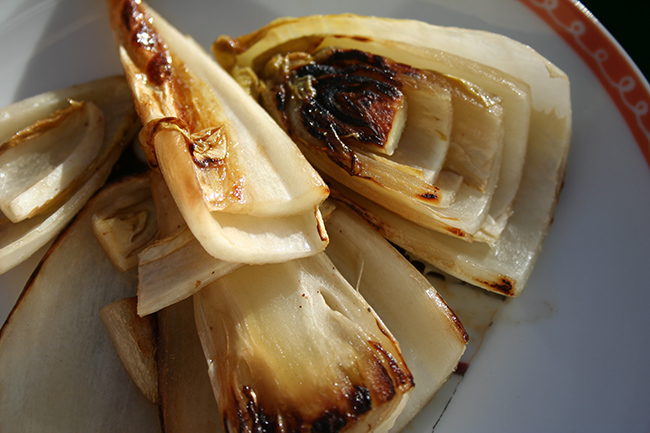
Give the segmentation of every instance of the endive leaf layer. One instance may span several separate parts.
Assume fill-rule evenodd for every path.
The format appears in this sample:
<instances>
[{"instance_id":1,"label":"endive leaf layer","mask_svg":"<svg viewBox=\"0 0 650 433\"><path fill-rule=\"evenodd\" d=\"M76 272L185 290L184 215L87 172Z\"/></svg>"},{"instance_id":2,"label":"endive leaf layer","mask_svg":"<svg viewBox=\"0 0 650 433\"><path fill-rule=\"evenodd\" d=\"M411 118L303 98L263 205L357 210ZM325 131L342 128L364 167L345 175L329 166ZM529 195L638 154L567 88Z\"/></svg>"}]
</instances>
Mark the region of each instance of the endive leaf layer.
<instances>
[{"instance_id":1,"label":"endive leaf layer","mask_svg":"<svg viewBox=\"0 0 650 433\"><path fill-rule=\"evenodd\" d=\"M281 261L316 253L324 248L327 242L317 206L328 195L328 189L293 144L274 123L197 44L185 37L142 3L128 0L109 0L108 5L111 22L122 61L145 129L141 135L154 162L160 169L189 228L208 253L219 259L235 262L257 263ZM225 207L214 210L214 202L207 203L214 194L224 197ZM204 174L213 180L222 179L222 190L204 181Z\"/></svg>"},{"instance_id":2,"label":"endive leaf layer","mask_svg":"<svg viewBox=\"0 0 650 433\"><path fill-rule=\"evenodd\" d=\"M503 295L516 296L522 293L533 271L534 266L542 250L543 242L550 227L567 163L570 133L567 119L558 119L554 113L547 114L535 113L532 118L532 129L538 133L530 144L523 178L512 216L500 238L492 246L482 243L469 244L421 227L343 187L339 189L350 206L393 242L447 273L472 284Z\"/></svg>"},{"instance_id":3,"label":"endive leaf layer","mask_svg":"<svg viewBox=\"0 0 650 433\"><path fill-rule=\"evenodd\" d=\"M25 260L50 241L63 229L96 191L103 185L123 150L134 138L139 126L128 87L123 77L106 78L38 95L19 102L0 110L0 141L9 142L13 134L43 119L47 119L56 111L69 107L69 99L92 103L101 110L105 126L101 138L100 149L90 165L83 168L75 180L70 181L61 202L50 200L52 205L39 210L35 215L14 224L8 218L0 213L0 273L5 272ZM13 179L7 178L3 182L13 182ZM59 146L56 142L51 146Z\"/></svg>"},{"instance_id":4,"label":"endive leaf layer","mask_svg":"<svg viewBox=\"0 0 650 433\"><path fill-rule=\"evenodd\" d=\"M229 431L275 431L280 432L303 431L388 431L403 407L408 392L412 387L412 377L402 358L398 345L381 320L355 290L337 271L325 254L283 263L245 267L223 277L194 296L197 325L206 356L217 402Z\"/></svg>"},{"instance_id":5,"label":"endive leaf layer","mask_svg":"<svg viewBox=\"0 0 650 433\"><path fill-rule=\"evenodd\" d=\"M339 205L327 221L330 240L326 253L344 277L355 286L391 330L399 342L404 359L413 375L415 387L409 394L409 399L392 430L396 432L402 430L444 384L456 369L466 347L468 336L458 318L424 276L382 237L380 233L344 206Z\"/></svg>"}]
</instances>

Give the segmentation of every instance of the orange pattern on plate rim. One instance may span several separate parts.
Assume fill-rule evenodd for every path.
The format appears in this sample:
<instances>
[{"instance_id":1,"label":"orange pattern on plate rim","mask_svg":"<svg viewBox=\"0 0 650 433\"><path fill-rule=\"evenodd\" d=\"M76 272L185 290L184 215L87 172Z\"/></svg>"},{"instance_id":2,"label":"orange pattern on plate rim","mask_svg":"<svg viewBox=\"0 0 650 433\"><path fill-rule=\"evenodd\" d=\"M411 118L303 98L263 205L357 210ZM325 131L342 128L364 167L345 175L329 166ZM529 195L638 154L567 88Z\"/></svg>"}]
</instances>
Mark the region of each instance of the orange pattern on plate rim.
<instances>
[{"instance_id":1,"label":"orange pattern on plate rim","mask_svg":"<svg viewBox=\"0 0 650 433\"><path fill-rule=\"evenodd\" d=\"M650 167L650 85L630 58L621 49L616 42L603 28L592 14L580 2L569 0L518 0L528 7L560 35L580 56L595 74L610 96L625 120Z\"/></svg>"}]
</instances>

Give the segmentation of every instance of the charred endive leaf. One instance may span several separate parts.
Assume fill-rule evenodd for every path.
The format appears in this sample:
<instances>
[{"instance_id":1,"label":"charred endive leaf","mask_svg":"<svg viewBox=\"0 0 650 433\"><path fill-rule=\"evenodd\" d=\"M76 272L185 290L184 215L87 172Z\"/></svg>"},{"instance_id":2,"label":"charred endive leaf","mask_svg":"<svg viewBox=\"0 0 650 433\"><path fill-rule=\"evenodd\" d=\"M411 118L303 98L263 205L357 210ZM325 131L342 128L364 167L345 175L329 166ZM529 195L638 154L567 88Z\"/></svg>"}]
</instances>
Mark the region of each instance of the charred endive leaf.
<instances>
[{"instance_id":1,"label":"charred endive leaf","mask_svg":"<svg viewBox=\"0 0 650 433\"><path fill-rule=\"evenodd\" d=\"M424 276L396 250L372 227L344 206L339 205L326 223L331 240L326 253L340 272L360 293L380 316L399 342L403 357L413 375L415 387L409 394L409 398L392 431L401 431L438 391L456 369L466 347L468 336L458 318Z\"/></svg>"},{"instance_id":2,"label":"charred endive leaf","mask_svg":"<svg viewBox=\"0 0 650 433\"><path fill-rule=\"evenodd\" d=\"M413 215L422 224L438 230L458 229L463 233L476 233L487 216L498 178L503 138L502 111L499 99L473 86L473 94L461 81L391 61L359 50L322 49L309 58L292 52L281 60L274 57L261 73L264 83L261 93L264 105L300 144L303 152L320 170L385 205ZM413 108L409 111L403 137L396 148L398 158L373 155L358 145L365 141L383 143L382 134L373 131L380 128L382 116L373 113L378 110L386 118L386 102L396 95L407 96ZM413 143L413 136L434 137L442 133L422 115L429 112L424 105L425 101L434 105L436 99L429 90L435 86L450 94L448 107L438 105L435 116L451 118L451 129L442 135L452 135L449 150L436 162L427 157L427 151L438 144L430 140ZM472 164L468 157L471 153L483 155ZM468 185L480 183L480 190ZM423 133L423 123L430 129ZM459 183L466 178L465 186Z\"/></svg>"},{"instance_id":3,"label":"charred endive leaf","mask_svg":"<svg viewBox=\"0 0 650 433\"><path fill-rule=\"evenodd\" d=\"M451 146L459 151L448 154L446 165L456 170L477 173L468 177L452 208L442 211L421 205L419 200L409 200L387 191L380 192L377 187L356 177L346 179L340 171L336 173L330 168L327 173L404 216L423 225L471 240L491 241L497 237L504 224L498 225L494 221L504 222L510 214L512 201L517 190L524 160L530 119L530 91L527 84L511 75L484 62L486 56L479 54L474 46L486 44L476 32L438 27L418 22L346 15L335 16L319 16L278 20L254 33L235 39L221 36L213 46L213 51L221 63L235 73L242 68L250 68L257 73L262 73L265 64L279 53L304 52L313 53L325 48L333 47L357 50L390 59L422 70L435 71L447 77L459 79L471 89L482 89L476 96L492 94L492 98L484 99L488 107L494 106L494 97L498 97L503 108L503 136L492 128L492 146L477 145L469 147ZM506 43L489 36L491 54L511 57ZM494 165L482 165L480 149L493 149ZM489 124L479 122L471 135L478 138L489 130ZM322 156L315 164L322 170L329 164ZM445 188L441 188L437 196L444 197ZM469 114L465 119L476 119L475 115ZM436 205L435 199L428 204ZM456 134L457 139L464 134Z\"/></svg>"},{"instance_id":4,"label":"charred endive leaf","mask_svg":"<svg viewBox=\"0 0 650 433\"><path fill-rule=\"evenodd\" d=\"M413 71L400 65L386 65L384 59L362 55L356 56L350 52L326 50L311 56L306 53L292 53L286 56L277 55L266 65L262 79L270 81L271 93L262 96L276 102L268 104L284 112L276 114L276 118L283 114L293 123L290 115L300 116L294 123L304 129L300 135L317 139L316 146L322 146L334 161L352 174L358 171L356 157L349 147L355 147L389 156L393 155L400 141L408 111L404 89L408 83L413 87L427 82ZM450 110L450 96L440 91L441 95L430 94L431 98L441 106L440 111L448 114ZM448 138L451 126L445 124L439 134ZM440 153L444 156L447 146L443 145ZM452 116L445 116L447 121Z\"/></svg>"},{"instance_id":5,"label":"charred endive leaf","mask_svg":"<svg viewBox=\"0 0 650 433\"><path fill-rule=\"evenodd\" d=\"M46 93L29 98L0 110L0 178L0 193L6 205L0 215L0 272L4 272L20 263L54 238L70 221L86 202L105 182L125 146L133 140L139 126L128 87L123 77L112 77Z\"/></svg>"},{"instance_id":6,"label":"charred endive leaf","mask_svg":"<svg viewBox=\"0 0 650 433\"><path fill-rule=\"evenodd\" d=\"M397 343L381 320L351 285L340 275L325 253L284 263L240 268L205 288L194 297L197 326L207 360L216 399L228 431L267 432L319 431L374 432L388 431L401 411L413 383L411 374L404 362Z\"/></svg>"},{"instance_id":7,"label":"charred endive leaf","mask_svg":"<svg viewBox=\"0 0 650 433\"><path fill-rule=\"evenodd\" d=\"M327 241L317 207L327 196L329 190L291 141L263 110L192 40L184 36L142 3L131 0L108 0L108 7L121 58L144 128L141 134L150 162L159 168L190 230L208 253L221 260L252 263L281 261L313 254L323 250Z\"/></svg>"},{"instance_id":8,"label":"charred endive leaf","mask_svg":"<svg viewBox=\"0 0 650 433\"><path fill-rule=\"evenodd\" d=\"M50 432L54 429L69 432L112 431L140 433L161 431L157 407L146 399L132 382L117 354L100 318L99 309L122 298L134 296L137 280L135 271L120 272L110 262L93 234L91 219L96 210L107 206L128 190L128 181L109 186L97 195L58 238L28 283L0 333L0 432Z\"/></svg>"}]
</instances>

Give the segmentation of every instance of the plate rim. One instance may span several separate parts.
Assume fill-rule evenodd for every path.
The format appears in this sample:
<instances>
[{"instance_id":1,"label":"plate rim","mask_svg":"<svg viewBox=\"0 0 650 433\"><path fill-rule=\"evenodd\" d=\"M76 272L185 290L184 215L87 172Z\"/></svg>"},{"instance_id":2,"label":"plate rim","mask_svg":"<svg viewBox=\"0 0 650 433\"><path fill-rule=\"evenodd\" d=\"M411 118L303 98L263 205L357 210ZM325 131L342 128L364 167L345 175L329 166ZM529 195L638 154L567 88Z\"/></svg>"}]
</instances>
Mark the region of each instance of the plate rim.
<instances>
[{"instance_id":1,"label":"plate rim","mask_svg":"<svg viewBox=\"0 0 650 433\"><path fill-rule=\"evenodd\" d=\"M563 39L578 55L595 75L623 117L645 159L648 168L650 168L650 98L650 84L635 63L620 44L587 8L578 0L517 0L533 12Z\"/></svg>"}]
</instances>

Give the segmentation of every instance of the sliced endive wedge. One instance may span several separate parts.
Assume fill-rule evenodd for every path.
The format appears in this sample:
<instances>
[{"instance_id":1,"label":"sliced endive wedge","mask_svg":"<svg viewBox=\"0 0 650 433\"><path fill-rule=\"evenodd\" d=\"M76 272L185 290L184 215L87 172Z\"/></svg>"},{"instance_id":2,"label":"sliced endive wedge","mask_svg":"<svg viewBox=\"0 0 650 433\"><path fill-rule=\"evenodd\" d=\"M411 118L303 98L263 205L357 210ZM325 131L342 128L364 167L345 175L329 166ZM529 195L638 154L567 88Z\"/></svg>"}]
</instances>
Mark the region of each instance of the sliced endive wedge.
<instances>
[{"instance_id":1,"label":"sliced endive wedge","mask_svg":"<svg viewBox=\"0 0 650 433\"><path fill-rule=\"evenodd\" d=\"M486 195L491 196L495 183L494 176L498 175L498 186L491 201L470 190L483 185L468 176L467 191L455 199L466 203L446 215L427 214L427 208L414 209L406 203L395 204L395 197L381 199L368 186L363 192L356 183L355 190L372 197L404 216L434 229L441 224L452 228L451 233L469 240L491 240L482 233L477 233L484 222L489 226L492 237L498 237L498 227L493 222L508 217L511 204L518 187L524 160L530 119L531 101L528 84L513 76L507 68L497 68L492 64L484 62L486 56L477 55L475 45L490 46L489 55L510 58L509 44L519 44L494 35L487 37L488 43L481 41L481 32L433 26L419 22L347 15L279 19L251 34L236 39L221 37L213 45L213 53L226 68L251 68L258 72L277 52L312 51L330 47L348 48L379 55L421 69L434 71L469 82L500 98L504 112L503 151L499 158L503 161L492 168L499 173L488 173L493 181ZM480 173L479 165L468 164L477 153L479 146L464 154L449 155L457 162L448 162L450 167L469 167ZM473 223L461 224L468 219Z\"/></svg>"},{"instance_id":2,"label":"sliced endive wedge","mask_svg":"<svg viewBox=\"0 0 650 433\"><path fill-rule=\"evenodd\" d=\"M549 228L564 176L569 152L572 127L569 78L558 68L529 47L499 35L479 31L451 28L431 28L428 24L413 22L412 30L403 32L403 38L421 36L432 30L438 37L426 39L427 43L503 71L530 88L530 118L526 125L527 144L521 179L513 190L516 194L515 199L509 203L501 202L503 214L495 211L497 195L494 199L490 217L478 235L491 240L486 243L467 244L424 228L389 211L356 194L350 204L395 243L423 258L442 270L462 280L501 294L516 296L522 292L531 274ZM497 191L511 188L509 182L503 184L504 174L502 172ZM369 25L378 26L383 20L368 19ZM507 172L508 180L517 177L514 172ZM504 153L503 167L510 170ZM504 93L500 95L506 105L509 100ZM463 63L461 58L458 63L449 64L450 68ZM506 113L515 111L504 105ZM512 135L506 126L506 138ZM404 40L394 34L395 40ZM496 230L496 236L490 230Z\"/></svg>"},{"instance_id":3,"label":"sliced endive wedge","mask_svg":"<svg viewBox=\"0 0 650 433\"><path fill-rule=\"evenodd\" d=\"M26 99L0 110L0 150L2 185L0 189L11 197L8 215L0 214L0 274L20 263L54 238L70 221L92 195L103 185L123 150L134 138L139 127L128 86L123 77L109 77L84 84L49 92ZM69 100L79 101L71 104ZM19 206L12 209L11 204Z\"/></svg>"},{"instance_id":4,"label":"sliced endive wedge","mask_svg":"<svg viewBox=\"0 0 650 433\"><path fill-rule=\"evenodd\" d=\"M207 360L216 399L228 431L312 431L383 432L389 429L402 409L413 383L411 374L404 362L397 343L381 320L359 294L337 271L325 254L321 254L284 263L243 267L213 283L194 296L197 326Z\"/></svg>"},{"instance_id":5,"label":"sliced endive wedge","mask_svg":"<svg viewBox=\"0 0 650 433\"><path fill-rule=\"evenodd\" d=\"M140 433L161 431L157 407L146 399L133 383L118 356L100 317L100 309L117 300L135 295L136 271L121 272L114 267L93 234L91 222L92 215L99 209L108 206L129 189L128 181L111 185L98 194L58 238L30 280L0 333L0 432L49 432L56 430L69 432L112 431Z\"/></svg>"},{"instance_id":6,"label":"sliced endive wedge","mask_svg":"<svg viewBox=\"0 0 650 433\"><path fill-rule=\"evenodd\" d=\"M403 357L413 375L415 387L409 394L409 399L391 431L401 431L411 420L431 399L455 371L466 347L468 336L462 324L427 279L375 230L365 221L344 206L339 205L328 219L326 225L331 238L326 253L344 277L355 286L386 324L400 344Z\"/></svg>"},{"instance_id":7,"label":"sliced endive wedge","mask_svg":"<svg viewBox=\"0 0 650 433\"><path fill-rule=\"evenodd\" d=\"M222 260L251 263L275 262L313 254L323 250L327 242L317 207L328 195L327 187L291 141L263 110L255 104L226 72L222 70L200 46L180 33L143 3L130 0L108 0L110 19L122 61L144 128L141 136L152 163L159 167L180 210L191 231L208 253Z\"/></svg>"},{"instance_id":8,"label":"sliced endive wedge","mask_svg":"<svg viewBox=\"0 0 650 433\"><path fill-rule=\"evenodd\" d=\"M377 201L434 229L443 230L450 228L469 234L477 232L486 218L498 179L503 139L502 111L499 99L461 81L392 61L387 58L352 49L325 48L312 53L290 52L280 61L276 55L257 72L262 82L259 91L263 104L300 146L304 154L319 170ZM441 134L452 137L448 153L443 147L437 160L428 158L427 151L437 144L433 139L413 143L413 134L427 137L422 132L422 100L436 101L435 95L424 91L432 86L440 87L454 96L447 108L438 103L437 117L452 119L452 130ZM407 99L409 107L402 138L394 151L397 155L374 155L357 143L381 142L384 113L391 112L391 99ZM441 133L431 121L427 135L434 138ZM460 180L467 178L467 183L449 182L450 171ZM222 39L215 44L217 48L224 43Z\"/></svg>"},{"instance_id":9,"label":"sliced endive wedge","mask_svg":"<svg viewBox=\"0 0 650 433\"><path fill-rule=\"evenodd\" d=\"M457 77L482 89L476 96L485 98L484 91L497 96L503 109L503 148L500 155L501 163L492 167L499 173L487 173L483 170L485 182L493 175L498 175L498 187L494 193L485 225L491 228L489 232L493 238L498 238L500 227L491 223L495 220L506 220L510 216L511 206L518 188L523 168L528 139L531 109L531 90L528 83L511 74L509 66L499 62L485 63L486 58L473 51L472 44L476 44L474 31L462 29L457 37L447 33L457 30L408 21L390 20L395 27L388 36L375 33L382 20L364 19L369 27L367 31L375 37L361 42L352 37L328 37L321 42L322 47L333 43L337 46L366 50L404 62L423 69L431 69L451 77ZM490 149L482 141L495 136L487 133L486 125L478 121L475 110L466 117L473 125L465 131L457 131L452 138L463 141L462 145L452 147L457 153L452 152L447 163L449 167L464 167L475 170L478 178L482 168L476 153L483 149ZM511 54L508 47L498 47L508 39L500 40L498 35L492 35L490 42L496 55L507 56ZM439 42L462 39L463 43L451 45ZM415 36L411 33L399 35L407 27L420 36ZM480 234L471 239L490 241ZM475 180L467 184L475 187L483 185ZM428 31L428 38L423 36Z\"/></svg>"}]
</instances>

